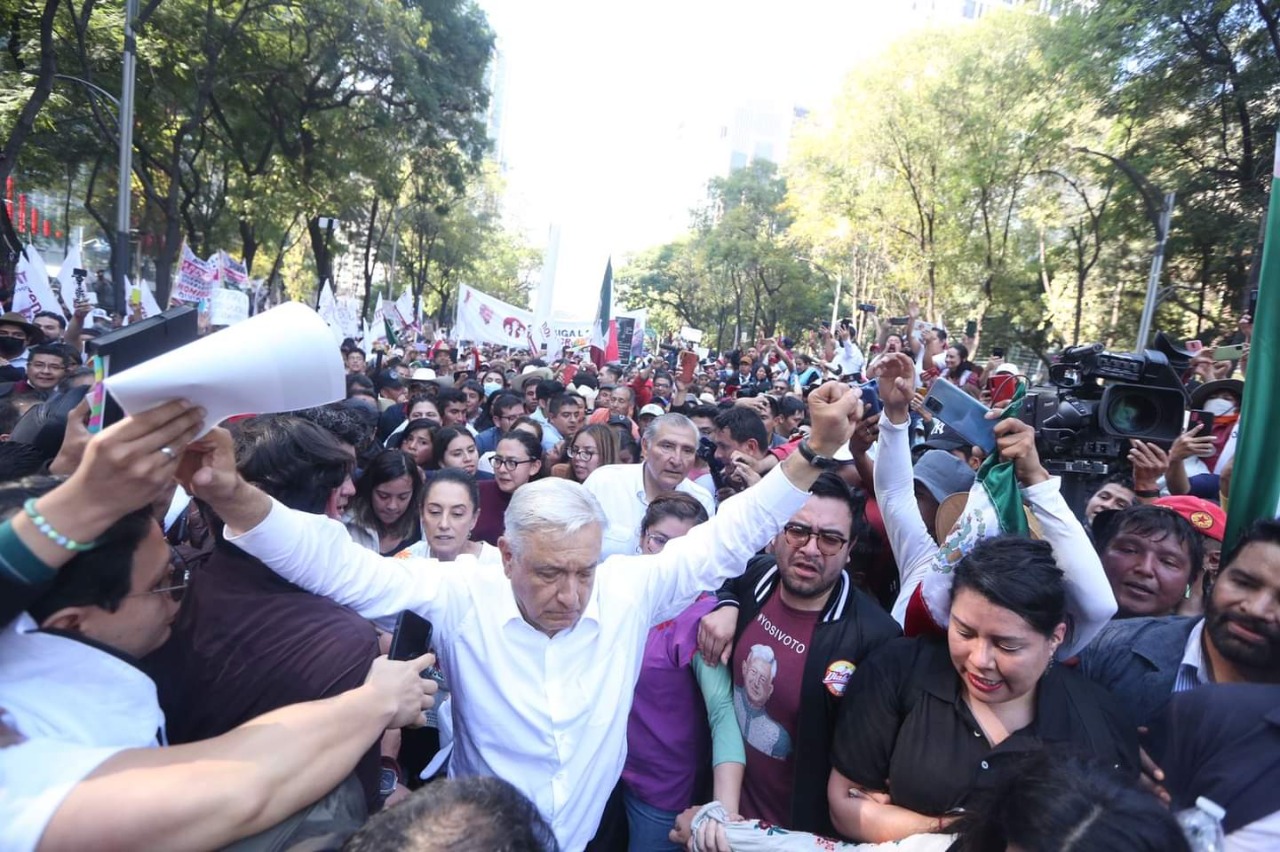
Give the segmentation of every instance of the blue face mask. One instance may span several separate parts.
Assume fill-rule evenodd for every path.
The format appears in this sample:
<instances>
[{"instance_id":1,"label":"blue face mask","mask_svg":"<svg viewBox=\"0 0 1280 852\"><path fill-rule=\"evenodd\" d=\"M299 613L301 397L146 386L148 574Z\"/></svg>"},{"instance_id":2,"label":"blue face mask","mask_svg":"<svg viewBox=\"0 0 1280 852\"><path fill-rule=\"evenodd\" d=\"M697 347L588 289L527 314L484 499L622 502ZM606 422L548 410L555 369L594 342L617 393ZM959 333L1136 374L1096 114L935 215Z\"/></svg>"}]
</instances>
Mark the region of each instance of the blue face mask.
<instances>
[{"instance_id":1,"label":"blue face mask","mask_svg":"<svg viewBox=\"0 0 1280 852\"><path fill-rule=\"evenodd\" d=\"M487 382L483 384L483 391L486 398L503 388L503 384L491 382Z\"/></svg>"}]
</instances>

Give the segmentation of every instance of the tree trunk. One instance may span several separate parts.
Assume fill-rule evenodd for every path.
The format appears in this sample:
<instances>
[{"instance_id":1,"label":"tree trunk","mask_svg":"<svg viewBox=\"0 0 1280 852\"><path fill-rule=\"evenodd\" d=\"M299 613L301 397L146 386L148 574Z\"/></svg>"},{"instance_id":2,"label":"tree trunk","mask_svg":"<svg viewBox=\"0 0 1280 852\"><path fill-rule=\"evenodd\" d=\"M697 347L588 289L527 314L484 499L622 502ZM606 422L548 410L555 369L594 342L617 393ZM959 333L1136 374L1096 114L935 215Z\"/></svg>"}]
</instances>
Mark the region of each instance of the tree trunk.
<instances>
[{"instance_id":1,"label":"tree trunk","mask_svg":"<svg viewBox=\"0 0 1280 852\"><path fill-rule=\"evenodd\" d=\"M332 287L333 270L332 265L332 255L329 243L329 231L321 228L318 217L314 216L308 219L307 225L308 233L316 263L317 277L317 300L321 287L325 281L329 281Z\"/></svg>"}]
</instances>

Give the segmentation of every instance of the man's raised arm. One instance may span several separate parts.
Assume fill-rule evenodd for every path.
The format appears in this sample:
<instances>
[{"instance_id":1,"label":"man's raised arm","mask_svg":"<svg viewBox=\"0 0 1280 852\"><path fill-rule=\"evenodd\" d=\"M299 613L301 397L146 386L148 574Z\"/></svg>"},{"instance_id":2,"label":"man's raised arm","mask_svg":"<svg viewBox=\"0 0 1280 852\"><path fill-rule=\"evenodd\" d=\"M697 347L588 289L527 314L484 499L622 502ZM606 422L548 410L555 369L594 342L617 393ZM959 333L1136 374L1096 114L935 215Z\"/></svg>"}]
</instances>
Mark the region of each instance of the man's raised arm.
<instances>
[{"instance_id":1,"label":"man's raised arm","mask_svg":"<svg viewBox=\"0 0 1280 852\"><path fill-rule=\"evenodd\" d=\"M659 555L633 558L651 569L645 574L655 624L674 616L692 601L700 591L717 589L725 579L742 574L749 558L772 539L808 499L808 491L824 470L797 450L757 485L724 502L713 519L692 529L687 535L671 541ZM811 424L809 447L815 455L830 459L848 440L861 414L861 398L842 383L830 382L815 390L809 397Z\"/></svg>"},{"instance_id":2,"label":"man's raised arm","mask_svg":"<svg viewBox=\"0 0 1280 852\"><path fill-rule=\"evenodd\" d=\"M191 445L179 469L179 477L193 494L206 502L225 523L226 539L265 564L290 582L347 606L366 618L377 618L410 609L439 624L445 609L448 576L456 572L454 566L433 560L404 560L381 556L353 542L340 522L287 508L241 477L236 469L233 442L226 430L216 429L199 442Z\"/></svg>"}]
</instances>

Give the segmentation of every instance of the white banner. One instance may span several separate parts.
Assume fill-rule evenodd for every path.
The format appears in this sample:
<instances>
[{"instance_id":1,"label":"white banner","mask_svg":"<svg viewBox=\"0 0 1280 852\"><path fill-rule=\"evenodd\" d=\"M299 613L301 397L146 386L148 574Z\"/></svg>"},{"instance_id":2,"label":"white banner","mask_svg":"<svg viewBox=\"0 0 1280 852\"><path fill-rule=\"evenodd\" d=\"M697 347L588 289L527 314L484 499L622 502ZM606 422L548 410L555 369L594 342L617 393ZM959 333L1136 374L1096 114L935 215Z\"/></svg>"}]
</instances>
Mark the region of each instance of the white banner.
<instances>
[{"instance_id":1,"label":"white banner","mask_svg":"<svg viewBox=\"0 0 1280 852\"><path fill-rule=\"evenodd\" d=\"M412 291L407 287L393 304L394 311L399 317L399 326L400 328L416 325L417 319L414 314L414 301Z\"/></svg>"},{"instance_id":2,"label":"white banner","mask_svg":"<svg viewBox=\"0 0 1280 852\"><path fill-rule=\"evenodd\" d=\"M360 336L361 331L360 322L361 304L359 299L352 297L343 297L337 300L337 308L340 326L344 337L354 339Z\"/></svg>"},{"instance_id":3,"label":"white banner","mask_svg":"<svg viewBox=\"0 0 1280 852\"><path fill-rule=\"evenodd\" d=\"M234 259L224 250L219 250L218 255L220 281L224 287L229 285L238 289L244 289L248 284L248 271L243 263Z\"/></svg>"},{"instance_id":4,"label":"white banner","mask_svg":"<svg viewBox=\"0 0 1280 852\"><path fill-rule=\"evenodd\" d=\"M342 331L341 320L337 302L328 281L322 283L318 304L317 312L329 327L336 341L340 344L345 336Z\"/></svg>"},{"instance_id":5,"label":"white banner","mask_svg":"<svg viewBox=\"0 0 1280 852\"><path fill-rule=\"evenodd\" d=\"M532 312L517 308L465 285L460 285L457 306L457 317L452 333L454 339L480 343L491 343L525 350L529 344L529 328L532 322Z\"/></svg>"},{"instance_id":6,"label":"white banner","mask_svg":"<svg viewBox=\"0 0 1280 852\"><path fill-rule=\"evenodd\" d=\"M184 241L176 283L171 300L191 304L196 304L209 297L213 287L213 274L208 263L200 259Z\"/></svg>"},{"instance_id":7,"label":"white banner","mask_svg":"<svg viewBox=\"0 0 1280 852\"><path fill-rule=\"evenodd\" d=\"M73 239L62 263L58 277L61 300L64 306L71 307L73 311L76 298L76 283L74 275L74 269L82 267L82 255L80 245ZM86 293L92 292L92 288L83 288Z\"/></svg>"},{"instance_id":8,"label":"white banner","mask_svg":"<svg viewBox=\"0 0 1280 852\"><path fill-rule=\"evenodd\" d=\"M594 324L593 320L585 320L577 322L550 322L550 328L552 340L548 350L548 355L552 357L559 357L565 347L572 349L579 349L590 345Z\"/></svg>"},{"instance_id":9,"label":"white banner","mask_svg":"<svg viewBox=\"0 0 1280 852\"><path fill-rule=\"evenodd\" d=\"M32 321L37 313L44 311L63 313L50 285L47 271L43 259L33 245L26 245L16 265L13 297L11 310L22 314L28 322Z\"/></svg>"},{"instance_id":10,"label":"white banner","mask_svg":"<svg viewBox=\"0 0 1280 852\"><path fill-rule=\"evenodd\" d=\"M214 326L228 326L247 319L249 315L249 299L248 294L234 290L223 288L219 288L212 291L210 310L210 324Z\"/></svg>"}]
</instances>

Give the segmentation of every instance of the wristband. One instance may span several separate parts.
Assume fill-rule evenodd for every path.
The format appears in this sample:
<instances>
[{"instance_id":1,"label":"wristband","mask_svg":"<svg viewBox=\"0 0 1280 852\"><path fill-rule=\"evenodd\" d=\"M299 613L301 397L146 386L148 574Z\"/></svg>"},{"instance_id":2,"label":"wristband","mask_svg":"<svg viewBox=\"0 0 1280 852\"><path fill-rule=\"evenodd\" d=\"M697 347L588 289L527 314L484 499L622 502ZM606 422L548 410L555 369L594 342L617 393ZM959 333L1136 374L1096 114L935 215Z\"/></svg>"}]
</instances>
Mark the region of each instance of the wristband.
<instances>
[{"instance_id":1,"label":"wristband","mask_svg":"<svg viewBox=\"0 0 1280 852\"><path fill-rule=\"evenodd\" d=\"M96 546L96 542L80 543L58 532L35 508L36 498L29 498L23 505L24 512L40 532L60 547L73 552L82 552L91 550Z\"/></svg>"},{"instance_id":2,"label":"wristband","mask_svg":"<svg viewBox=\"0 0 1280 852\"><path fill-rule=\"evenodd\" d=\"M1161 497L1161 491L1158 489L1145 489L1143 490L1135 490L1134 493L1136 497L1147 499L1153 499Z\"/></svg>"}]
</instances>

